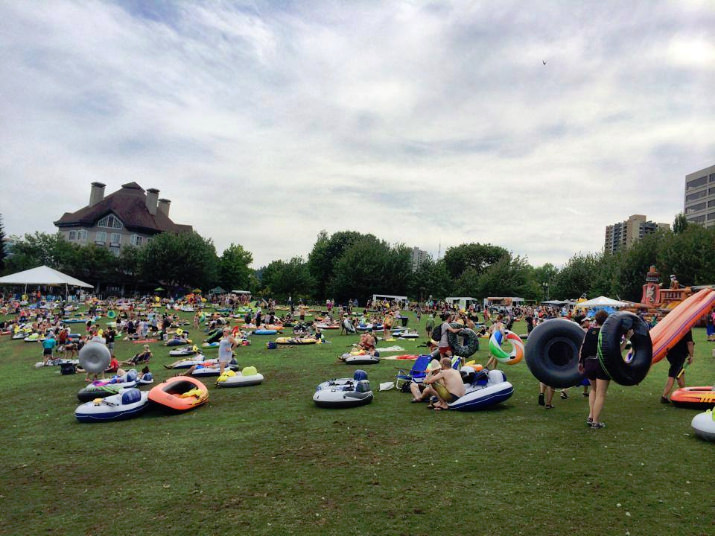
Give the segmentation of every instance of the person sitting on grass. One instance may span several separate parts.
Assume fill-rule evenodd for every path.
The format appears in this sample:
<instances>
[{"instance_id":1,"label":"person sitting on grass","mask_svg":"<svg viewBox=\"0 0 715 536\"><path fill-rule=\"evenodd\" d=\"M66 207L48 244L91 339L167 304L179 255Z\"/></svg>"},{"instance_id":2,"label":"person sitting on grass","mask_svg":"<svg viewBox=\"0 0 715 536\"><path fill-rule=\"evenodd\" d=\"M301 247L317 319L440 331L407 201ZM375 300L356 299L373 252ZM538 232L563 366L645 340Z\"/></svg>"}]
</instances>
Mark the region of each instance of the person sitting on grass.
<instances>
[{"instance_id":1,"label":"person sitting on grass","mask_svg":"<svg viewBox=\"0 0 715 536\"><path fill-rule=\"evenodd\" d=\"M425 383L431 386L439 400L434 405L435 411L445 410L449 408L448 404L457 400L465 394L466 390L460 373L452 367L452 360L448 357L443 357L440 362L441 364L441 370L430 377L425 379Z\"/></svg>"},{"instance_id":2,"label":"person sitting on grass","mask_svg":"<svg viewBox=\"0 0 715 536\"><path fill-rule=\"evenodd\" d=\"M113 354L112 353L109 365L107 369L105 369L105 373L116 373L119 369L119 363L115 355Z\"/></svg>"},{"instance_id":3,"label":"person sitting on grass","mask_svg":"<svg viewBox=\"0 0 715 536\"><path fill-rule=\"evenodd\" d=\"M433 396L437 396L433 388L425 383L423 379L423 383L418 383L414 381L411 382L409 387L413 397L411 401L413 403L419 403L429 399ZM427 367L427 377L430 377L440 371L441 367L439 360L433 358Z\"/></svg>"},{"instance_id":4,"label":"person sitting on grass","mask_svg":"<svg viewBox=\"0 0 715 536\"><path fill-rule=\"evenodd\" d=\"M371 329L366 332L362 334L358 346L360 349L371 355L374 355L376 348L376 342Z\"/></svg>"}]
</instances>

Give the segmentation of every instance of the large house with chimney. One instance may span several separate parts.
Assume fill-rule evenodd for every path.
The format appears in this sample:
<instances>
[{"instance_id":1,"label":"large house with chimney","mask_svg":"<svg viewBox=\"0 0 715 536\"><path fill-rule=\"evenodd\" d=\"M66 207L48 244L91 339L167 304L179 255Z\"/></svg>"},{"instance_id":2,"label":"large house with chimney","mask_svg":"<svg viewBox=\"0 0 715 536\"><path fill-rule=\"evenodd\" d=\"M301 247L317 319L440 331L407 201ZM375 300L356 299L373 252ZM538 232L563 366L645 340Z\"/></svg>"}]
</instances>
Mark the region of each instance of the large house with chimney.
<instances>
[{"instance_id":1,"label":"large house with chimney","mask_svg":"<svg viewBox=\"0 0 715 536\"><path fill-rule=\"evenodd\" d=\"M54 224L67 241L83 245L91 243L108 248L118 256L122 247L143 245L154 236L163 232L179 233L192 231L192 226L174 223L169 217L169 213L171 201L167 199L159 199L159 190L152 188L145 191L135 181L122 185L121 189L104 197L105 184L94 182L91 186L89 205L73 213L66 213L58 220Z\"/></svg>"}]
</instances>

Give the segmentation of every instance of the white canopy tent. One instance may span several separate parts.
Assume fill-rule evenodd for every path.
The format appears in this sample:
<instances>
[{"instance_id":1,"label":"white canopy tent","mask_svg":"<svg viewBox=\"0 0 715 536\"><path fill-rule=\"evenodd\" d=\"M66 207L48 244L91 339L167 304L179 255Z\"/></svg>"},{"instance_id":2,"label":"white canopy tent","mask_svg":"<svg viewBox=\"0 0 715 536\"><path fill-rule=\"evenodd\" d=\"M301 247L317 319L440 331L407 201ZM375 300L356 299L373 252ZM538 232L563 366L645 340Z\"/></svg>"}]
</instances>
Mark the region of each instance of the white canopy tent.
<instances>
[{"instance_id":1,"label":"white canopy tent","mask_svg":"<svg viewBox=\"0 0 715 536\"><path fill-rule=\"evenodd\" d=\"M0 284L9 285L23 285L27 294L27 286L32 285L56 286L65 287L65 294L68 295L68 287L72 286L74 287L93 288L93 286L82 281L62 273L46 266L42 266L13 274L0 278Z\"/></svg>"},{"instance_id":2,"label":"white canopy tent","mask_svg":"<svg viewBox=\"0 0 715 536\"><path fill-rule=\"evenodd\" d=\"M588 309L598 307L610 307L615 309L625 307L629 305L629 303L612 299L604 296L601 296L582 302L576 304L576 308L583 308Z\"/></svg>"}]
</instances>

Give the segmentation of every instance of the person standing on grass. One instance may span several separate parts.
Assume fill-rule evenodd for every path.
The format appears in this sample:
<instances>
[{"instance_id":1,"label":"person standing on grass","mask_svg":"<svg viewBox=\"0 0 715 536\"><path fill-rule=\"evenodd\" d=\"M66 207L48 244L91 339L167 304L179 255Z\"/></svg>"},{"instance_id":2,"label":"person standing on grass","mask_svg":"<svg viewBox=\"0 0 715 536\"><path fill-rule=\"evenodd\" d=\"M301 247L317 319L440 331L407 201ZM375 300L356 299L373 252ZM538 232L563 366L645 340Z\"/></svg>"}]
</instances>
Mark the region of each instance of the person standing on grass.
<instances>
[{"instance_id":1,"label":"person standing on grass","mask_svg":"<svg viewBox=\"0 0 715 536\"><path fill-rule=\"evenodd\" d=\"M431 340L431 335L434 328L434 315L435 314L431 313L427 316L426 323L426 324L425 328L428 340Z\"/></svg>"},{"instance_id":2,"label":"person standing on grass","mask_svg":"<svg viewBox=\"0 0 715 536\"><path fill-rule=\"evenodd\" d=\"M707 342L715 342L715 311L711 311L706 317L706 324Z\"/></svg>"},{"instance_id":3,"label":"person standing on grass","mask_svg":"<svg viewBox=\"0 0 715 536\"><path fill-rule=\"evenodd\" d=\"M238 345L238 341L231 335L231 330L228 328L223 328L223 337L219 342L219 353L218 357L220 369L220 375L223 375L225 367L230 363L233 357L233 349Z\"/></svg>"},{"instance_id":4,"label":"person standing on grass","mask_svg":"<svg viewBox=\"0 0 715 536\"><path fill-rule=\"evenodd\" d=\"M450 324L451 316L450 314L446 312L442 314L441 336L438 345L439 355L443 358L452 356L452 349L449 344L448 339L449 333L459 333L462 328L452 328Z\"/></svg>"},{"instance_id":5,"label":"person standing on grass","mask_svg":"<svg viewBox=\"0 0 715 536\"><path fill-rule=\"evenodd\" d=\"M49 361L53 359L53 352L57 342L52 331L42 342L43 352L43 364L48 366Z\"/></svg>"},{"instance_id":6,"label":"person standing on grass","mask_svg":"<svg viewBox=\"0 0 715 536\"><path fill-rule=\"evenodd\" d=\"M598 341L601 327L608 317L608 313L600 309L596 314L593 322L586 333L580 350L578 370L588 378L591 385L589 396L589 415L585 423L593 429L605 428L605 424L600 419L611 377L602 368L598 358ZM621 344L621 352L625 347L627 342L633 334L633 330L628 330Z\"/></svg>"},{"instance_id":7,"label":"person standing on grass","mask_svg":"<svg viewBox=\"0 0 715 536\"><path fill-rule=\"evenodd\" d=\"M680 388L685 387L684 367L687 358L688 366L692 363L694 355L694 344L692 336L692 330L688 330L680 340L667 352L666 357L670 364L668 376L660 402L666 404L670 402L668 397L676 381Z\"/></svg>"}]
</instances>

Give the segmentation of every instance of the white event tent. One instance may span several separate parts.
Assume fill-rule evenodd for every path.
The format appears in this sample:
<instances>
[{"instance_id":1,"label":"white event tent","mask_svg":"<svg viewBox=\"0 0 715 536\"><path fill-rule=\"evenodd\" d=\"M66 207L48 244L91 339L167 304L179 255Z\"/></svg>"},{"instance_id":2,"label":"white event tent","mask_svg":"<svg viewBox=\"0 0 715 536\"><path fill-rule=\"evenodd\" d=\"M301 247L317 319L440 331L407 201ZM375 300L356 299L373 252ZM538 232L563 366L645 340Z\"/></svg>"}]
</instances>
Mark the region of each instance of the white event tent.
<instances>
[{"instance_id":1,"label":"white event tent","mask_svg":"<svg viewBox=\"0 0 715 536\"><path fill-rule=\"evenodd\" d=\"M67 288L71 286L76 287L93 288L93 286L82 281L62 273L46 266L42 266L31 269L6 276L0 278L0 284L11 285L24 285L26 294L28 285L61 286L65 286L65 294L69 293Z\"/></svg>"},{"instance_id":2,"label":"white event tent","mask_svg":"<svg viewBox=\"0 0 715 536\"><path fill-rule=\"evenodd\" d=\"M590 300L578 303L576 305L577 308L587 308L610 307L615 309L625 307L629 305L629 303L612 299L604 296L600 296Z\"/></svg>"}]
</instances>

